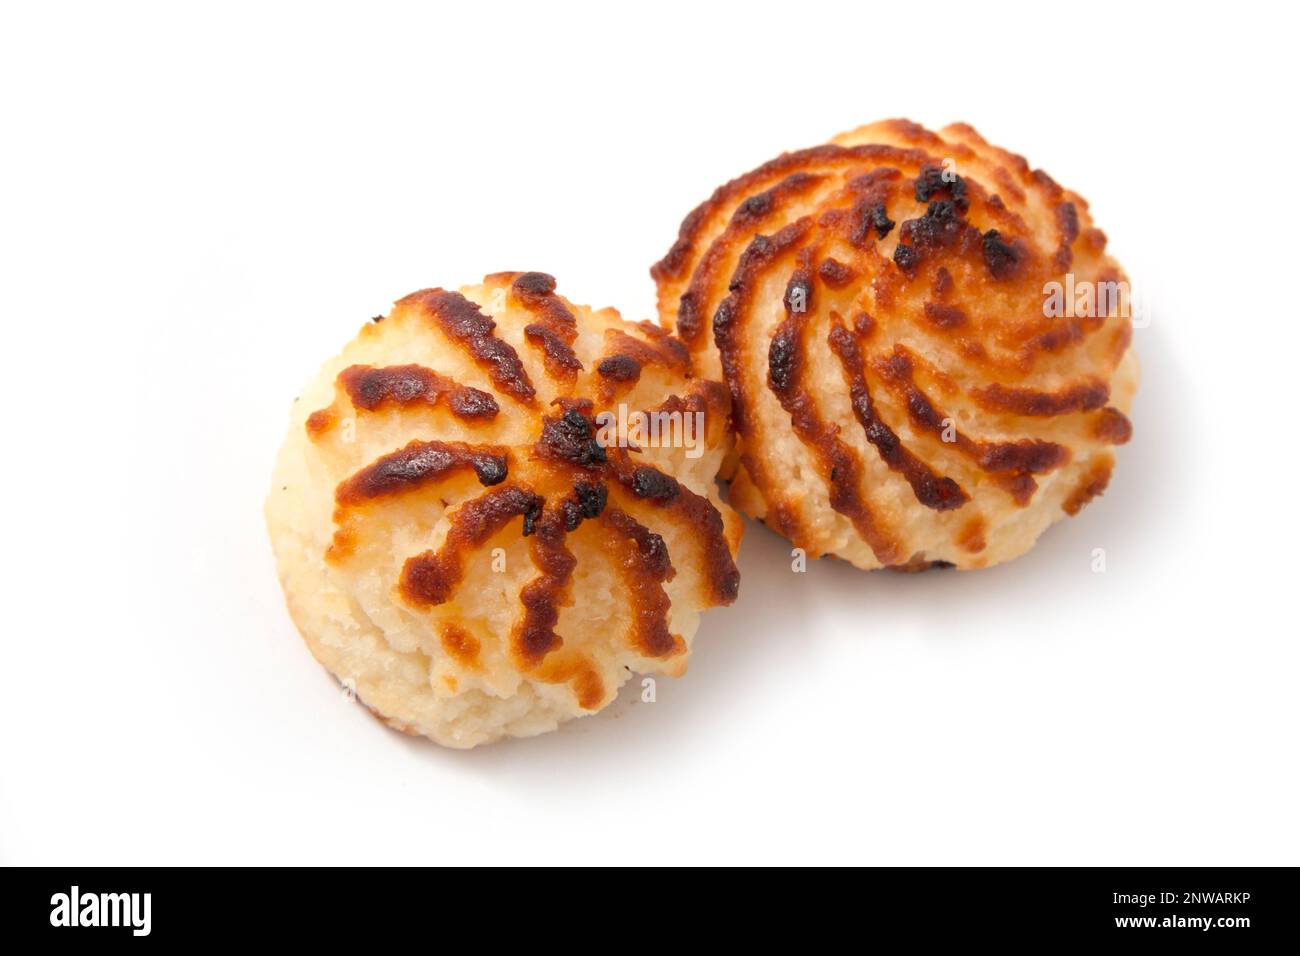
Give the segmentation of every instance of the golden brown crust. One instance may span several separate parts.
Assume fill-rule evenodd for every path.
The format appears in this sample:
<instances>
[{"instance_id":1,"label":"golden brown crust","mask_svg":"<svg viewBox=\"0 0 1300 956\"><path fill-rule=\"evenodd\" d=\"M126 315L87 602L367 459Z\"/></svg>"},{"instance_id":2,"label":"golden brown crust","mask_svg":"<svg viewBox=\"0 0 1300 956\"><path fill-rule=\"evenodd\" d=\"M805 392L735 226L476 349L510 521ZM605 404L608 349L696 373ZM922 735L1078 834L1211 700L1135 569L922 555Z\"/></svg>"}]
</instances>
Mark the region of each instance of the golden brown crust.
<instances>
[{"instance_id":1,"label":"golden brown crust","mask_svg":"<svg viewBox=\"0 0 1300 956\"><path fill-rule=\"evenodd\" d=\"M1021 505L1026 504L1038 486L1031 475L1049 472L1064 465L1070 458L1069 449L1055 442L1036 439L1021 439L1013 441L974 440L955 425L955 419L943 410L915 383L913 358L906 346L896 345L893 354L876 362L875 368L882 382L894 390L907 409L909 419L916 428L945 441L987 473Z\"/></svg>"},{"instance_id":2,"label":"golden brown crust","mask_svg":"<svg viewBox=\"0 0 1300 956\"><path fill-rule=\"evenodd\" d=\"M345 411L349 410L354 415L375 415L392 412L430 411L435 415L448 414L461 423L471 426L481 426L492 422L501 410L493 395L483 390L462 385L451 377L415 363L395 366L352 365L340 372L335 381L335 397L332 404L311 413L304 422L307 435L314 442L323 441L346 420Z\"/></svg>"},{"instance_id":3,"label":"golden brown crust","mask_svg":"<svg viewBox=\"0 0 1300 956\"><path fill-rule=\"evenodd\" d=\"M621 330L611 329L605 333L606 351L595 368L600 378L599 393L602 400L608 402L618 395L627 392L631 385L638 381L644 368L649 365L662 367L680 375L689 376L691 372L690 356L684 345L676 339L668 336L652 336L650 341L635 337Z\"/></svg>"},{"instance_id":4,"label":"golden brown crust","mask_svg":"<svg viewBox=\"0 0 1300 956\"><path fill-rule=\"evenodd\" d=\"M664 257L651 268L651 276L661 284L691 276L710 226L729 209L735 209L791 176L801 177L815 176L824 171L833 172L855 162L921 160L926 156L920 152L909 158L904 151L876 144L850 148L827 144L785 154L718 188L711 197L690 213L682 222L677 240ZM813 185L803 178L798 181L802 185Z\"/></svg>"},{"instance_id":5,"label":"golden brown crust","mask_svg":"<svg viewBox=\"0 0 1300 956\"><path fill-rule=\"evenodd\" d=\"M749 453L746 449L761 448L765 444L762 419L749 413L750 389L741 352L748 325L756 287L764 274L786 258L794 256L799 244L812 228L812 220L806 217L784 227L772 236L755 235L741 255L730 285L730 292L717 307L713 320L713 341L719 352L722 372L731 390L733 425L739 438L740 462L751 482L761 490L772 488L775 483L768 474L764 457ZM773 517L778 530L800 546L808 539L795 509L778 507ZM772 495L779 503L781 496Z\"/></svg>"},{"instance_id":6,"label":"golden brown crust","mask_svg":"<svg viewBox=\"0 0 1300 956\"><path fill-rule=\"evenodd\" d=\"M1098 459L1085 474L1077 486L1062 505L1064 511L1070 515L1075 515L1090 501L1104 493L1109 484L1113 467L1113 459L1107 456Z\"/></svg>"},{"instance_id":7,"label":"golden brown crust","mask_svg":"<svg viewBox=\"0 0 1300 956\"><path fill-rule=\"evenodd\" d=\"M463 667L476 670L479 666L479 655L481 648L481 642L465 628L453 622L444 622L440 628L440 641L444 650Z\"/></svg>"},{"instance_id":8,"label":"golden brown crust","mask_svg":"<svg viewBox=\"0 0 1300 956\"><path fill-rule=\"evenodd\" d=\"M785 154L722 186L686 217L669 252L650 270L658 288L661 321L685 341L699 369L723 377L731 393L738 452L733 498L803 548L841 552L861 565L928 566L938 560L972 568L1016 556L1059 513L1083 506L1090 481L1070 492L1098 448L1127 441L1136 370L1128 351L1132 323L1111 306L1069 315L1052 313L1044 301L1050 283L1068 278L1095 285L1127 282L1088 215L1086 203L1019 157L990 145L964 123L934 133L902 119L860 128L825 145ZM1029 521L1003 520L1038 506L1047 511Z\"/></svg>"},{"instance_id":9,"label":"golden brown crust","mask_svg":"<svg viewBox=\"0 0 1300 956\"><path fill-rule=\"evenodd\" d=\"M648 503L660 513L661 518L673 524L681 535L695 541L702 583L700 599L705 606L728 606L738 597L740 578L720 513L708 499L652 466L633 466L624 452L613 459L613 468L620 484L637 500Z\"/></svg>"},{"instance_id":10,"label":"golden brown crust","mask_svg":"<svg viewBox=\"0 0 1300 956\"><path fill-rule=\"evenodd\" d=\"M628 640L647 657L664 658L684 652L686 648L681 637L670 633L668 619L669 599L662 585L676 575L662 536L654 533L621 509L613 506L601 515L601 526L630 599L633 623Z\"/></svg>"},{"instance_id":11,"label":"golden brown crust","mask_svg":"<svg viewBox=\"0 0 1300 956\"><path fill-rule=\"evenodd\" d=\"M734 560L741 525L734 513L724 520L713 479L727 450L730 398L722 382L694 377L689 350L656 324L623 322L614 311L577 307L557 293L554 279L544 273L499 273L457 293L433 288L405 297L383 321L368 326L309 391L316 410L298 420L281 465L306 493L332 485L327 504L303 531L305 510L288 497L274 500L282 536L297 541L299 573L331 603L327 622L302 627L314 652L341 676L373 663L370 678L357 677L357 695L392 725L462 747L507 733L527 734L607 704L632 669L676 675L684 671L698 610L735 601L739 577ZM684 445L618 434L608 446L596 416L625 417L631 411L681 426ZM313 604L295 592L291 606ZM332 390L333 402L319 408L320 397Z\"/></svg>"},{"instance_id":12,"label":"golden brown crust","mask_svg":"<svg viewBox=\"0 0 1300 956\"><path fill-rule=\"evenodd\" d=\"M1023 416L1055 416L1084 411L1091 411L1104 407L1109 397L1109 389L1105 383L1096 380L1069 386L1055 391L1044 391L1031 388L1013 387L995 383L974 390L971 394L982 407L989 411L1006 412Z\"/></svg>"},{"instance_id":13,"label":"golden brown crust","mask_svg":"<svg viewBox=\"0 0 1300 956\"><path fill-rule=\"evenodd\" d=\"M467 351L478 365L488 371L495 386L518 401L529 405L533 402L536 391L515 349L494 335L495 322L483 313L478 306L459 293L438 289L429 289L406 296L397 304L418 308L452 341Z\"/></svg>"},{"instance_id":14,"label":"golden brown crust","mask_svg":"<svg viewBox=\"0 0 1300 956\"><path fill-rule=\"evenodd\" d=\"M565 545L567 533L565 517L560 508L550 507L544 509L537 523L530 546L531 559L539 574L521 588L520 597L524 612L511 637L511 651L522 670L534 668L548 654L562 645L562 638L555 632L560 606L571 602L571 578L578 561Z\"/></svg>"},{"instance_id":15,"label":"golden brown crust","mask_svg":"<svg viewBox=\"0 0 1300 956\"><path fill-rule=\"evenodd\" d=\"M661 513L661 519L672 522L687 540L694 540L700 559L701 576L705 584L701 595L706 606L730 605L738 595L739 577L719 512L710 501L653 466L634 464L627 449L602 447L598 439L598 432L590 400L559 400L560 414L544 418L540 438L534 450L534 463L549 462L548 474L555 480L570 480L575 468L580 476L575 492L583 484L599 487L604 495L620 487L636 501L649 505ZM671 396L660 406L669 409L689 409L708 400L693 392L690 400ZM706 388L707 394L717 400L717 390Z\"/></svg>"},{"instance_id":16,"label":"golden brown crust","mask_svg":"<svg viewBox=\"0 0 1300 956\"><path fill-rule=\"evenodd\" d=\"M499 407L492 395L482 390L461 385L449 377L415 364L377 368L370 366L351 366L340 373L339 383L356 409L370 411L385 407L400 407L421 404L436 406L443 401L454 416L465 421L474 422L492 420L499 412Z\"/></svg>"},{"instance_id":17,"label":"golden brown crust","mask_svg":"<svg viewBox=\"0 0 1300 956\"><path fill-rule=\"evenodd\" d=\"M969 495L951 478L937 473L916 455L906 448L897 433L886 424L877 412L867 381L859 341L843 324L835 323L831 327L827 342L840 362L852 409L868 440L888 467L906 480L918 502L928 508L944 511L960 508L970 500Z\"/></svg>"},{"instance_id":18,"label":"golden brown crust","mask_svg":"<svg viewBox=\"0 0 1300 956\"><path fill-rule=\"evenodd\" d=\"M467 556L483 547L490 538L515 519L523 518L523 535L528 535L541 512L545 500L523 486L513 484L490 490L458 507L451 515L451 527L441 547L407 559L399 583L400 594L406 602L415 607L429 607L443 604L453 597L461 581Z\"/></svg>"},{"instance_id":19,"label":"golden brown crust","mask_svg":"<svg viewBox=\"0 0 1300 956\"><path fill-rule=\"evenodd\" d=\"M791 301L793 293L802 293L805 300L812 295L811 255L802 255L799 267L790 280L785 300L786 316L771 340L769 351L768 384L789 416L795 433L815 453L817 468L828 485L830 506L848 518L882 563L891 564L899 559L897 543L882 525L860 493L862 478L861 462L852 448L838 438L838 429L827 424L818 413L815 401L805 380L807 309L791 310Z\"/></svg>"},{"instance_id":20,"label":"golden brown crust","mask_svg":"<svg viewBox=\"0 0 1300 956\"><path fill-rule=\"evenodd\" d=\"M575 316L563 299L555 294L556 284L554 277L544 273L528 272L503 276L511 280L510 297L536 316L539 320L524 327L525 338L542 352L547 373L553 379L571 387L584 366L571 348L578 334Z\"/></svg>"},{"instance_id":21,"label":"golden brown crust","mask_svg":"<svg viewBox=\"0 0 1300 956\"><path fill-rule=\"evenodd\" d=\"M335 499L340 507L354 506L373 499L412 491L442 479L457 469L473 470L482 485L494 485L504 480L508 473L508 459L504 449L493 446L474 446L458 442L422 441L414 440L400 450L381 457L340 484L336 490Z\"/></svg>"}]
</instances>

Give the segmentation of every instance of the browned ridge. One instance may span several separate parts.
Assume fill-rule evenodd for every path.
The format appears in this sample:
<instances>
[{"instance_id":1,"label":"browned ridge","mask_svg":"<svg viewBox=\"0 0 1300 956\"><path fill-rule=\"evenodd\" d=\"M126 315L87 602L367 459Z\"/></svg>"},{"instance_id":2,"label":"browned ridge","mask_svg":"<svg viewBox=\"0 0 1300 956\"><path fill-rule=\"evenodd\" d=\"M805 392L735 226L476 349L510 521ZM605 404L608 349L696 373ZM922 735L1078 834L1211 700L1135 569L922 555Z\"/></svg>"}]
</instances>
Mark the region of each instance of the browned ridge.
<instances>
[{"instance_id":1,"label":"browned ridge","mask_svg":"<svg viewBox=\"0 0 1300 956\"><path fill-rule=\"evenodd\" d=\"M950 126L937 135L905 120L892 120L844 135L831 143L783 155L721 186L683 220L676 242L650 272L658 285L661 318L682 340L698 367L725 380L730 392L739 453L731 501L816 555L836 548L809 495L827 502L875 556L857 563L915 568L940 553L963 566L979 566L1004 517L1035 506L1043 478L1068 472L1074 487L1052 490L1054 514L1073 513L1105 487L1113 457L1108 448L1132 435L1127 416L1112 400L1111 379L1130 345L1131 322L1105 306L1092 315L1056 317L1044 309L1044 290L1067 273L1098 284L1126 282L1081 200L1020 157L991 146L965 125ZM813 489L795 480L810 471L820 479Z\"/></svg>"}]
</instances>

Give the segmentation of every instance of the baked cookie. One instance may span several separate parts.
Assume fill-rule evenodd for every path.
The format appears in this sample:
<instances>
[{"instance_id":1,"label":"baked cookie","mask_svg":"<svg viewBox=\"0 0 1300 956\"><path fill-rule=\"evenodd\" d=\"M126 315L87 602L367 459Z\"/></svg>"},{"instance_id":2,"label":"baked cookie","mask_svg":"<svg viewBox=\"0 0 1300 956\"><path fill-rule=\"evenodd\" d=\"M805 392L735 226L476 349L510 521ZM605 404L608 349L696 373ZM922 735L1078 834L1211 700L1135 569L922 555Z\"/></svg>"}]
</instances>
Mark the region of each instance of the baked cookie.
<instances>
[{"instance_id":1,"label":"baked cookie","mask_svg":"<svg viewBox=\"0 0 1300 956\"><path fill-rule=\"evenodd\" d=\"M539 273L501 273L457 292L431 288L405 297L329 361L297 401L265 508L289 611L314 655L387 724L464 749L505 736L530 736L605 707L632 674L683 674L701 610L735 599L741 519L719 500L714 480L726 452L729 397L724 385L695 376L690 353L653 323L627 323L612 309L590 310L557 295L553 278Z\"/></svg>"},{"instance_id":2,"label":"baked cookie","mask_svg":"<svg viewBox=\"0 0 1300 956\"><path fill-rule=\"evenodd\" d=\"M834 554L864 568L986 567L1022 555L1052 522L1076 512L1105 489L1114 463L1113 447L1130 439L1129 409L1137 384L1128 283L1082 199L1015 155L988 144L971 127L957 123L934 134L909 121L891 119L837 137L829 144L784 155L722 186L684 219L677 242L653 270L662 322L684 342L703 374L723 378L731 390L738 448L727 469L733 506L764 521L810 555Z\"/></svg>"}]
</instances>

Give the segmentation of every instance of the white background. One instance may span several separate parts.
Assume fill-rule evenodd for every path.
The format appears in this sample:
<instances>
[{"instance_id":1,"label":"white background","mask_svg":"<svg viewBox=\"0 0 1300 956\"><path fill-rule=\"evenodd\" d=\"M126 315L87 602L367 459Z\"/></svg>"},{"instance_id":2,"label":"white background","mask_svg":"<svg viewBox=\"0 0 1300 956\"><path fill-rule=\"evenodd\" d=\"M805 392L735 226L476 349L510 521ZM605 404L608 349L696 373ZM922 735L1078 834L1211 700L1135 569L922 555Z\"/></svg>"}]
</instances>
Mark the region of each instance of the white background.
<instances>
[{"instance_id":1,"label":"white background","mask_svg":"<svg viewBox=\"0 0 1300 956\"><path fill-rule=\"evenodd\" d=\"M3 614L0 701L0 861L11 863L772 862L1141 864L1298 864L1296 541L1297 222L1294 13L1287 5L1075 5L800 3L775 6L476 4L6 6L0 21L0 314L4 319ZM739 603L705 617L688 677L547 736L458 753L391 733L349 702L303 647L282 605L260 511L292 397L323 360L402 293L507 269L551 271L571 298L649 318L654 300L647 267L669 247L681 217L718 184L777 154L888 115L937 125L963 119L1081 192L1154 307L1153 324L1134 336L1144 372L1129 444L1108 494L1012 564L979 573L867 574L827 561L791 576L786 545L758 526L746 536ZM1090 569L1096 547L1108 556L1104 575Z\"/></svg>"}]
</instances>

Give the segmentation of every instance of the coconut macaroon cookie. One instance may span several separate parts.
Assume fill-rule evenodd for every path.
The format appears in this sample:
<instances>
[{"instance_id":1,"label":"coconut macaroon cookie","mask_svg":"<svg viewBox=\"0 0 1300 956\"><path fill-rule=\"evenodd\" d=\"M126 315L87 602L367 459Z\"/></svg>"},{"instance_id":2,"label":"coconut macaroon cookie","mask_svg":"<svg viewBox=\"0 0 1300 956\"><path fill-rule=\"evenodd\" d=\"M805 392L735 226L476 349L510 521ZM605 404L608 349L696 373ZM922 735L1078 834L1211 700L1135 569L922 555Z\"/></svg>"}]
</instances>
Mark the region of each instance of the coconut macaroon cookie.
<instances>
[{"instance_id":1,"label":"coconut macaroon cookie","mask_svg":"<svg viewBox=\"0 0 1300 956\"><path fill-rule=\"evenodd\" d=\"M732 603L739 583L733 559L741 534L741 519L719 500L714 479L726 451L729 397L724 385L695 376L690 353L653 323L625 323L613 309L590 310L557 295L553 278L539 273L501 273L456 293L432 288L406 296L389 314L368 325L325 367L296 402L288 437L280 453L265 511L289 608L312 653L388 725L454 747L470 747L506 736L530 736L605 707L632 673L681 675L702 609Z\"/></svg>"},{"instance_id":2,"label":"coconut macaroon cookie","mask_svg":"<svg viewBox=\"0 0 1300 956\"><path fill-rule=\"evenodd\" d=\"M738 456L728 467L731 504L765 522L812 555L835 554L862 568L918 569L944 563L969 570L1023 555L1050 524L1079 510L1108 486L1116 446L1130 439L1129 409L1139 377L1131 339L1127 280L1081 199L1017 156L988 144L968 125L950 125L936 134L901 119L865 126L826 145L783 155L721 187L683 221L678 240L654 268L661 318L685 343L703 374L724 377L732 394Z\"/></svg>"}]
</instances>

